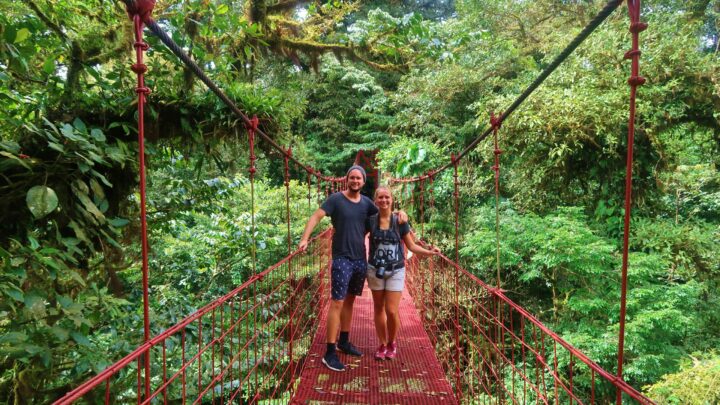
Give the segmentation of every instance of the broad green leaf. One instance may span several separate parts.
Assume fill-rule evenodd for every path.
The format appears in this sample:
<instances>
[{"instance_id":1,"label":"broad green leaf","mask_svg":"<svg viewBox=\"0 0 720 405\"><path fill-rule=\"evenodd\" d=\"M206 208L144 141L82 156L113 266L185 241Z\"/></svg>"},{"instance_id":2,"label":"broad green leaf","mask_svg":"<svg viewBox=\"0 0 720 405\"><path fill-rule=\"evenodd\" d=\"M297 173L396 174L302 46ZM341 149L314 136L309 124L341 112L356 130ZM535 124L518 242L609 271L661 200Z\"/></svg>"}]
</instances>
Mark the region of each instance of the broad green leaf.
<instances>
[{"instance_id":1,"label":"broad green leaf","mask_svg":"<svg viewBox=\"0 0 720 405\"><path fill-rule=\"evenodd\" d=\"M25 333L21 332L8 332L0 336L0 343L15 345L20 344L27 341L28 337Z\"/></svg>"},{"instance_id":2,"label":"broad green leaf","mask_svg":"<svg viewBox=\"0 0 720 405\"><path fill-rule=\"evenodd\" d=\"M26 203L31 212L36 219L44 217L54 211L58 206L58 198L54 190L46 186L34 186L27 192L26 199Z\"/></svg>"},{"instance_id":3,"label":"broad green leaf","mask_svg":"<svg viewBox=\"0 0 720 405\"><path fill-rule=\"evenodd\" d=\"M88 237L84 229L76 222L72 220L71 220L68 225L74 231L77 238L78 239L84 242L88 245L91 245L91 242Z\"/></svg>"},{"instance_id":4,"label":"broad green leaf","mask_svg":"<svg viewBox=\"0 0 720 405\"><path fill-rule=\"evenodd\" d=\"M48 145L50 148L62 153L63 152L66 150L64 148L61 144L53 142L48 142Z\"/></svg>"},{"instance_id":5,"label":"broad green leaf","mask_svg":"<svg viewBox=\"0 0 720 405\"><path fill-rule=\"evenodd\" d=\"M64 309L70 308L73 303L72 299L66 296L62 295L58 295L57 297L57 301Z\"/></svg>"},{"instance_id":6,"label":"broad green leaf","mask_svg":"<svg viewBox=\"0 0 720 405\"><path fill-rule=\"evenodd\" d=\"M112 183L110 183L106 177L100 173L93 169L89 171L97 178L104 183L102 184L104 184L109 187L112 187Z\"/></svg>"},{"instance_id":7,"label":"broad green leaf","mask_svg":"<svg viewBox=\"0 0 720 405\"><path fill-rule=\"evenodd\" d=\"M0 141L0 149L10 152L13 154L19 154L21 150L20 146L17 142L13 141L8 141L2 140L4 141Z\"/></svg>"},{"instance_id":8,"label":"broad green leaf","mask_svg":"<svg viewBox=\"0 0 720 405\"><path fill-rule=\"evenodd\" d=\"M221 15L225 14L227 13L229 9L227 5L226 4L222 4L217 8L216 13L216 14Z\"/></svg>"},{"instance_id":9,"label":"broad green leaf","mask_svg":"<svg viewBox=\"0 0 720 405\"><path fill-rule=\"evenodd\" d=\"M74 331L69 334L72 338L78 345L83 346L89 346L92 344L91 343L84 334L81 333L76 331Z\"/></svg>"},{"instance_id":10,"label":"broad green leaf","mask_svg":"<svg viewBox=\"0 0 720 405\"><path fill-rule=\"evenodd\" d=\"M15 162L28 169L32 169L31 168L23 159L21 159L17 156L11 153L3 151L0 151L0 155L11 159Z\"/></svg>"},{"instance_id":11,"label":"broad green leaf","mask_svg":"<svg viewBox=\"0 0 720 405\"><path fill-rule=\"evenodd\" d=\"M20 302L24 302L24 295L23 291L18 288L17 286L13 285L8 285L4 290L5 294L17 301Z\"/></svg>"},{"instance_id":12,"label":"broad green leaf","mask_svg":"<svg viewBox=\"0 0 720 405\"><path fill-rule=\"evenodd\" d=\"M22 42L26 40L30 35L30 31L26 28L20 28L22 29L18 30L15 36L13 43L17 44Z\"/></svg>"},{"instance_id":13,"label":"broad green leaf","mask_svg":"<svg viewBox=\"0 0 720 405\"><path fill-rule=\"evenodd\" d=\"M78 139L77 138L74 134L75 130L72 125L65 123L62 127L60 131L64 136L74 140Z\"/></svg>"},{"instance_id":14,"label":"broad green leaf","mask_svg":"<svg viewBox=\"0 0 720 405\"><path fill-rule=\"evenodd\" d=\"M105 135L104 135L103 131L98 128L93 128L91 131L91 136L96 140L100 142L104 142L106 139Z\"/></svg>"},{"instance_id":15,"label":"broad green leaf","mask_svg":"<svg viewBox=\"0 0 720 405\"><path fill-rule=\"evenodd\" d=\"M84 287L86 286L86 282L85 281L79 273L71 269L68 269L65 273L69 274L70 278L76 281L76 282Z\"/></svg>"},{"instance_id":16,"label":"broad green leaf","mask_svg":"<svg viewBox=\"0 0 720 405\"><path fill-rule=\"evenodd\" d=\"M118 217L111 219L108 221L113 227L120 228L125 226L130 222L128 219L122 218L116 218Z\"/></svg>"},{"instance_id":17,"label":"broad green leaf","mask_svg":"<svg viewBox=\"0 0 720 405\"><path fill-rule=\"evenodd\" d=\"M49 75L55 72L56 66L54 57L47 58L43 65L43 71L47 74Z\"/></svg>"},{"instance_id":18,"label":"broad green leaf","mask_svg":"<svg viewBox=\"0 0 720 405\"><path fill-rule=\"evenodd\" d=\"M85 123L79 118L75 118L75 121L74 119L73 124L74 128L82 133L86 133L87 131L87 129Z\"/></svg>"},{"instance_id":19,"label":"broad green leaf","mask_svg":"<svg viewBox=\"0 0 720 405\"><path fill-rule=\"evenodd\" d=\"M100 201L105 199L106 197L103 189L101 185L95 179L91 178L89 181L90 187L93 192L93 195L96 200Z\"/></svg>"}]
</instances>

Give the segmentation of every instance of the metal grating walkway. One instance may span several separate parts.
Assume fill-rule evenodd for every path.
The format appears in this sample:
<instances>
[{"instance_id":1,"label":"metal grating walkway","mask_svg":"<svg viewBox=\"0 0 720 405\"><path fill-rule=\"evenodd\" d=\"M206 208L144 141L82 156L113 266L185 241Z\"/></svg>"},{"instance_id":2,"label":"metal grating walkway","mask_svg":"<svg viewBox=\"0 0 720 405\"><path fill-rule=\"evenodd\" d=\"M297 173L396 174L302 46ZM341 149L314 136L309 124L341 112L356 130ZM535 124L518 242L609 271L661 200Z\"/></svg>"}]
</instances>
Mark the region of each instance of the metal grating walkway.
<instances>
[{"instance_id":1,"label":"metal grating walkway","mask_svg":"<svg viewBox=\"0 0 720 405\"><path fill-rule=\"evenodd\" d=\"M352 328L350 335L351 341L366 354L361 358L353 357L340 353L340 358L349 368L344 372L333 372L320 363L326 347L325 339L327 307L323 311L322 318L300 378L296 394L292 401L293 404L312 404L319 405L342 404L457 404L456 398L440 364L436 358L435 351L423 327L410 295L405 290L401 299L400 308L401 327L398 342L398 356L392 361L377 361L372 357L378 345L374 330L372 296L366 285L362 296L356 298Z\"/></svg>"}]
</instances>

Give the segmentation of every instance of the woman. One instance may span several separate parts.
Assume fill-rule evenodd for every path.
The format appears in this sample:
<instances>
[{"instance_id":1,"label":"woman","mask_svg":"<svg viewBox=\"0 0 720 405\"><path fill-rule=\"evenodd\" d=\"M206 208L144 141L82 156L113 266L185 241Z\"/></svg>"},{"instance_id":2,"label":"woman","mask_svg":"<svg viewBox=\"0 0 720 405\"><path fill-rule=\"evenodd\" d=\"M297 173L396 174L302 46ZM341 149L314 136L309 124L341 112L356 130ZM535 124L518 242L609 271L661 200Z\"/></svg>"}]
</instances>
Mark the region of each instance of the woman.
<instances>
[{"instance_id":1,"label":"woman","mask_svg":"<svg viewBox=\"0 0 720 405\"><path fill-rule=\"evenodd\" d=\"M428 250L416 244L408 223L398 224L397 215L392 213L393 200L391 192L387 187L380 186L375 193L375 203L379 210L379 213L369 217L366 222L366 230L370 235L370 252L367 277L368 285L372 292L374 304L374 321L380 345L375 354L375 358L379 360L392 359L396 357L397 351L396 338L400 323L398 310L404 284L405 272L403 243L411 252L421 255L432 255L440 253L439 249L435 248Z\"/></svg>"}]
</instances>

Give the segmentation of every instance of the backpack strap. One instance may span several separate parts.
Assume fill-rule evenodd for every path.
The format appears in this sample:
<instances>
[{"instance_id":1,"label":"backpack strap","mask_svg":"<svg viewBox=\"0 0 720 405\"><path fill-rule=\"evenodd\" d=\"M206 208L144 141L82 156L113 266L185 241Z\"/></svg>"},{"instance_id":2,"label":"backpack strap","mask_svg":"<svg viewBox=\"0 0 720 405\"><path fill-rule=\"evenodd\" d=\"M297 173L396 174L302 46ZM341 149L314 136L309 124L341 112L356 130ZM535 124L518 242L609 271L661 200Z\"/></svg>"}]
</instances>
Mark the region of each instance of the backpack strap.
<instances>
[{"instance_id":1,"label":"backpack strap","mask_svg":"<svg viewBox=\"0 0 720 405\"><path fill-rule=\"evenodd\" d=\"M370 233L372 239L372 235L376 233L376 232L379 228L379 213L373 215L369 217L370 225Z\"/></svg>"},{"instance_id":2,"label":"backpack strap","mask_svg":"<svg viewBox=\"0 0 720 405\"><path fill-rule=\"evenodd\" d=\"M395 232L400 242L402 242L402 238L399 229L399 225L398 221L399 221L397 214L393 213L391 215L391 224L390 228Z\"/></svg>"}]
</instances>

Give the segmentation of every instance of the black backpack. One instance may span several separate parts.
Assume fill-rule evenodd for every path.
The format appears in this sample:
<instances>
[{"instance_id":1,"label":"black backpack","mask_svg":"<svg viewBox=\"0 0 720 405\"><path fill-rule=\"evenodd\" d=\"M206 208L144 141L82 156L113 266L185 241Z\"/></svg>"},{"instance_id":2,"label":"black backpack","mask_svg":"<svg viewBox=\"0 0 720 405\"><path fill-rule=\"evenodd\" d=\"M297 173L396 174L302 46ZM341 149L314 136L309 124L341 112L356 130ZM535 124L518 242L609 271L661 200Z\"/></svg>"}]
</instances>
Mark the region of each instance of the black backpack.
<instances>
[{"instance_id":1,"label":"black backpack","mask_svg":"<svg viewBox=\"0 0 720 405\"><path fill-rule=\"evenodd\" d=\"M381 242L395 242L395 240L389 240L385 238L375 236L380 227L379 224L379 213L370 217L370 238L372 238L374 243L376 246ZM391 216L391 222L389 230L394 232L397 238L398 244L400 245L399 249L404 249L404 243L400 233L397 215L393 213ZM393 268L397 267L398 268L404 267L404 258L403 260L390 263L386 263ZM371 262L372 265L375 266L375 264ZM370 259L372 260L372 256Z\"/></svg>"}]
</instances>

